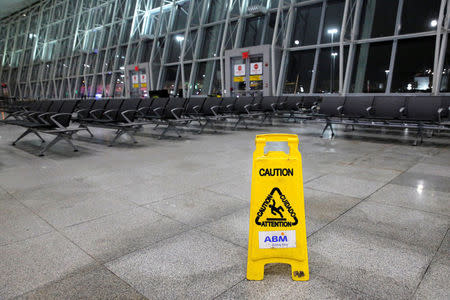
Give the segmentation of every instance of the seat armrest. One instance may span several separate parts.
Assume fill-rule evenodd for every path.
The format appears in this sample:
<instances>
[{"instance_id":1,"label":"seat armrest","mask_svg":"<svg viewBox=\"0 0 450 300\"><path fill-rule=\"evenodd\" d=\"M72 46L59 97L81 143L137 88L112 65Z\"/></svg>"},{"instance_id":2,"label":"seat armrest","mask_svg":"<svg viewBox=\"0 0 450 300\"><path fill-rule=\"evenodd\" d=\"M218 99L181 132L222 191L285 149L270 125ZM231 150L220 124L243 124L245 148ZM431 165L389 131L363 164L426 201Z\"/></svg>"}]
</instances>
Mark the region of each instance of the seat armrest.
<instances>
[{"instance_id":1,"label":"seat armrest","mask_svg":"<svg viewBox=\"0 0 450 300\"><path fill-rule=\"evenodd\" d=\"M132 123L132 121L125 115L131 112L137 113L137 110L124 110L126 111L122 111L121 114L124 119L129 123Z\"/></svg>"},{"instance_id":2,"label":"seat armrest","mask_svg":"<svg viewBox=\"0 0 450 300\"><path fill-rule=\"evenodd\" d=\"M150 107L142 107L138 109L137 108L137 112L140 117L143 117L144 115L143 111L145 110L146 111L150 109Z\"/></svg>"},{"instance_id":3,"label":"seat armrest","mask_svg":"<svg viewBox=\"0 0 450 300\"><path fill-rule=\"evenodd\" d=\"M153 108L153 112L160 118L161 118L161 114L159 113L158 112L158 111L162 111L164 109L162 107L158 107L154 109Z\"/></svg>"},{"instance_id":4,"label":"seat armrest","mask_svg":"<svg viewBox=\"0 0 450 300\"><path fill-rule=\"evenodd\" d=\"M171 112L174 117L178 120L181 118L175 113L178 111L182 111L185 109L183 108L180 107L172 109L171 108Z\"/></svg>"},{"instance_id":5,"label":"seat armrest","mask_svg":"<svg viewBox=\"0 0 450 300\"><path fill-rule=\"evenodd\" d=\"M273 103L270 105L274 113L275 111L276 113L276 105L278 104L275 103Z\"/></svg>"},{"instance_id":6,"label":"seat armrest","mask_svg":"<svg viewBox=\"0 0 450 300\"><path fill-rule=\"evenodd\" d=\"M401 107L399 110L400 113L403 113L405 111L405 107Z\"/></svg>"},{"instance_id":7,"label":"seat armrest","mask_svg":"<svg viewBox=\"0 0 450 300\"><path fill-rule=\"evenodd\" d=\"M79 117L79 113L82 112L88 111L88 109L82 109L78 110L75 112L77 116L78 119Z\"/></svg>"},{"instance_id":8,"label":"seat armrest","mask_svg":"<svg viewBox=\"0 0 450 300\"><path fill-rule=\"evenodd\" d=\"M338 105L337 110L339 113L340 114L342 115L343 106L339 106Z\"/></svg>"},{"instance_id":9,"label":"seat armrest","mask_svg":"<svg viewBox=\"0 0 450 300\"><path fill-rule=\"evenodd\" d=\"M250 114L249 107L253 106L251 105L253 104L248 104L244 106L245 111L246 109L247 114Z\"/></svg>"},{"instance_id":10,"label":"seat armrest","mask_svg":"<svg viewBox=\"0 0 450 300\"><path fill-rule=\"evenodd\" d=\"M212 106L210 109L216 117L217 115L218 117L218 111L220 107L221 106Z\"/></svg>"},{"instance_id":11,"label":"seat armrest","mask_svg":"<svg viewBox=\"0 0 450 300\"><path fill-rule=\"evenodd\" d=\"M113 119L111 115L110 117L110 113L114 112L118 112L118 110L116 109L110 109L112 110L108 110L103 113L103 115L105 115L109 120L113 121Z\"/></svg>"},{"instance_id":12,"label":"seat armrest","mask_svg":"<svg viewBox=\"0 0 450 300\"><path fill-rule=\"evenodd\" d=\"M45 112L47 113L43 113L39 115L38 114L38 119L43 123L47 125L49 125L51 124L44 119L43 118L44 116L56 114L51 112Z\"/></svg>"},{"instance_id":13,"label":"seat armrest","mask_svg":"<svg viewBox=\"0 0 450 300\"><path fill-rule=\"evenodd\" d=\"M57 117L64 116L72 116L72 113L59 113L55 114L51 116L50 117L50 118L57 126L58 127L62 129L65 129L66 127L59 123L56 119Z\"/></svg>"},{"instance_id":14,"label":"seat armrest","mask_svg":"<svg viewBox=\"0 0 450 300\"><path fill-rule=\"evenodd\" d=\"M93 109L95 110L91 110L89 113L89 115L95 119L98 119L96 115L94 114L98 112L104 111L104 109Z\"/></svg>"},{"instance_id":15,"label":"seat armrest","mask_svg":"<svg viewBox=\"0 0 450 300\"><path fill-rule=\"evenodd\" d=\"M197 105L192 108L198 115L200 112L200 107L201 106Z\"/></svg>"}]
</instances>

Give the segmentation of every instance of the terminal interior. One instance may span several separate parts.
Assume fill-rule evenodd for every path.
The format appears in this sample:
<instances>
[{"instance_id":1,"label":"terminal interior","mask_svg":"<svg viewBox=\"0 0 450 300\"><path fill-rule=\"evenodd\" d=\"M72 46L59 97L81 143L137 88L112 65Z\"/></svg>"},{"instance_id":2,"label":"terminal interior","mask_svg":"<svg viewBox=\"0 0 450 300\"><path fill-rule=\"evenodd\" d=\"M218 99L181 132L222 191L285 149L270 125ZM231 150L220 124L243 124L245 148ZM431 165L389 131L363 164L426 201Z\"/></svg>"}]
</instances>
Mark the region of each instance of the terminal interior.
<instances>
[{"instance_id":1,"label":"terminal interior","mask_svg":"<svg viewBox=\"0 0 450 300\"><path fill-rule=\"evenodd\" d=\"M450 299L450 115L448 30L450 23L450 2L443 0L312 0L308 1L284 0L79 0L5 0L0 15L0 278L0 299L407 299ZM266 263L263 280L248 280L249 239L251 219L250 203L261 203L251 176L277 177L280 183L297 172L276 167L252 172L256 136L281 133L298 136L302 170L298 191L304 200L304 215L299 227L306 231L309 281L293 281L294 268L285 263ZM271 151L290 152L285 142L266 145L264 156Z\"/></svg>"}]
</instances>

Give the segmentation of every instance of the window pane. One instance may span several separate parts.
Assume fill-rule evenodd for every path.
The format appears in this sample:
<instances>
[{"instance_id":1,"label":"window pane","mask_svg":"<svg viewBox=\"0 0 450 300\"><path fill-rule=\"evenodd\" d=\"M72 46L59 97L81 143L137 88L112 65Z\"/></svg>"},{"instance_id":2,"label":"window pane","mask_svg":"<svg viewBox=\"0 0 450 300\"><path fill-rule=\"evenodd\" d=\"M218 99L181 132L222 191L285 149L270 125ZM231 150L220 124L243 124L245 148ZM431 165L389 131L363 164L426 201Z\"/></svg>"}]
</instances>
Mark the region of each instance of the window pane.
<instances>
[{"instance_id":1,"label":"window pane","mask_svg":"<svg viewBox=\"0 0 450 300\"><path fill-rule=\"evenodd\" d=\"M432 73L434 57L435 37L426 37L426 38L399 40L396 56L391 92L409 92L420 91L424 92L429 91L432 83Z\"/></svg>"},{"instance_id":2,"label":"window pane","mask_svg":"<svg viewBox=\"0 0 450 300\"><path fill-rule=\"evenodd\" d=\"M185 81L184 86L187 91L189 87L189 85L190 77L192 64L185 64L184 67ZM181 82L182 80L180 77L179 81Z\"/></svg>"},{"instance_id":3,"label":"window pane","mask_svg":"<svg viewBox=\"0 0 450 300\"><path fill-rule=\"evenodd\" d=\"M197 30L193 30L188 34L186 43L184 60L192 60L193 56L193 53L196 45L197 37Z\"/></svg>"},{"instance_id":4,"label":"window pane","mask_svg":"<svg viewBox=\"0 0 450 300\"><path fill-rule=\"evenodd\" d=\"M237 21L234 21L229 24L227 32L226 39L225 49L231 49L234 47L235 43L236 36L237 30Z\"/></svg>"},{"instance_id":5,"label":"window pane","mask_svg":"<svg viewBox=\"0 0 450 300\"><path fill-rule=\"evenodd\" d=\"M214 65L214 61L210 61L208 62L203 62L198 65L198 68L194 83L193 95L207 95L208 93L209 86Z\"/></svg>"},{"instance_id":6,"label":"window pane","mask_svg":"<svg viewBox=\"0 0 450 300\"><path fill-rule=\"evenodd\" d=\"M295 24L291 46L295 47L307 45L316 44L317 43L320 21L321 12L322 8L322 3L315 5L297 8L297 11L295 20Z\"/></svg>"},{"instance_id":7,"label":"window pane","mask_svg":"<svg viewBox=\"0 0 450 300\"><path fill-rule=\"evenodd\" d=\"M354 59L354 64L352 76L352 84L350 88L350 92L361 93L374 93L385 92L386 84L389 73L389 68L392 45L392 42L381 42L383 43L364 44L357 47Z\"/></svg>"},{"instance_id":8,"label":"window pane","mask_svg":"<svg viewBox=\"0 0 450 300\"><path fill-rule=\"evenodd\" d=\"M302 93L308 93L310 88L311 78L312 77L314 60L316 50L309 50L307 51L299 51L291 52L289 58L287 68L287 73L283 93L291 94Z\"/></svg>"},{"instance_id":9,"label":"window pane","mask_svg":"<svg viewBox=\"0 0 450 300\"><path fill-rule=\"evenodd\" d=\"M250 18L246 20L245 34L243 43L243 47L253 46L258 45L260 45L264 22L264 18L265 17L261 16L260 17L256 17Z\"/></svg>"},{"instance_id":10,"label":"window pane","mask_svg":"<svg viewBox=\"0 0 450 300\"><path fill-rule=\"evenodd\" d=\"M209 23L221 20L225 18L226 16L228 4L229 1L217 0L211 0L209 11L209 15L207 21L207 23Z\"/></svg>"},{"instance_id":11,"label":"window pane","mask_svg":"<svg viewBox=\"0 0 450 300\"><path fill-rule=\"evenodd\" d=\"M335 0L333 1L328 1L326 10L323 30L322 35L322 43L326 43L335 42L339 41L340 36L340 32L342 20L344 9L344 1L340 0Z\"/></svg>"},{"instance_id":12,"label":"window pane","mask_svg":"<svg viewBox=\"0 0 450 300\"><path fill-rule=\"evenodd\" d=\"M177 62L179 61L182 47L184 38L184 36L180 34L174 34L176 35L172 35L168 38L171 44L169 48L168 60L169 64L171 62Z\"/></svg>"},{"instance_id":13,"label":"window pane","mask_svg":"<svg viewBox=\"0 0 450 300\"><path fill-rule=\"evenodd\" d=\"M314 92L319 93L334 93L339 91L339 47L333 47L331 48L324 48L320 50L319 60L318 62L316 83ZM345 69L348 51L348 47L344 47L344 72L345 74Z\"/></svg>"},{"instance_id":14,"label":"window pane","mask_svg":"<svg viewBox=\"0 0 450 300\"><path fill-rule=\"evenodd\" d=\"M187 2L177 5L177 8L175 20L174 24L173 31L176 31L182 29L186 27L187 23L189 8L190 1L187 1Z\"/></svg>"},{"instance_id":15,"label":"window pane","mask_svg":"<svg viewBox=\"0 0 450 300\"><path fill-rule=\"evenodd\" d=\"M363 2L361 13L361 18L359 31L359 35L360 39L372 38L384 36L390 36L394 34L395 26L398 4L398 0L368 0Z\"/></svg>"},{"instance_id":16,"label":"window pane","mask_svg":"<svg viewBox=\"0 0 450 300\"><path fill-rule=\"evenodd\" d=\"M218 55L218 45L220 34L220 30L222 27L222 25L215 25L217 26L210 27L205 30L205 37L202 49L201 50L201 58L214 57Z\"/></svg>"},{"instance_id":17,"label":"window pane","mask_svg":"<svg viewBox=\"0 0 450 300\"><path fill-rule=\"evenodd\" d=\"M142 43L141 56L141 57L139 61L140 63L145 62L149 62L151 54L153 43L153 41L151 40L146 40Z\"/></svg>"},{"instance_id":18,"label":"window pane","mask_svg":"<svg viewBox=\"0 0 450 300\"><path fill-rule=\"evenodd\" d=\"M441 0L406 0L403 5L401 25L400 34L428 31L437 29L436 28L437 23L432 22L437 21L439 14L440 4Z\"/></svg>"},{"instance_id":19,"label":"window pane","mask_svg":"<svg viewBox=\"0 0 450 300\"><path fill-rule=\"evenodd\" d=\"M440 91L443 92L449 92L450 90L450 79L449 81L450 73L450 47L448 44L446 49L444 65L442 78L441 81Z\"/></svg>"},{"instance_id":20,"label":"window pane","mask_svg":"<svg viewBox=\"0 0 450 300\"><path fill-rule=\"evenodd\" d=\"M176 79L178 70L178 66L172 66L166 68L166 73L163 89L164 89L168 90L171 95L175 94L175 88L176 90L175 83Z\"/></svg>"}]
</instances>

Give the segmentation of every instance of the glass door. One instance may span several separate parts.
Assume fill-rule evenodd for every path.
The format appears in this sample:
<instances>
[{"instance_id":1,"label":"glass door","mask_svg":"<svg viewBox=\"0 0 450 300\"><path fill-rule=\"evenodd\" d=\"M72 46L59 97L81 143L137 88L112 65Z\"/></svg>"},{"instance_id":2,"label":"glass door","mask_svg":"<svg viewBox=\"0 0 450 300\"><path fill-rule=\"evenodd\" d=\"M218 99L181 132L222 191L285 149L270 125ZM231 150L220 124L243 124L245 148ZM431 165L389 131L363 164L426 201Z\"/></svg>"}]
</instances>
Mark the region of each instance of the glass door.
<instances>
[{"instance_id":1,"label":"glass door","mask_svg":"<svg viewBox=\"0 0 450 300\"><path fill-rule=\"evenodd\" d=\"M143 67L133 66L129 66L126 68L128 77L128 84L130 93L129 97L134 98L149 98L148 88L149 88L148 84L149 78L147 72L147 68Z\"/></svg>"},{"instance_id":2,"label":"glass door","mask_svg":"<svg viewBox=\"0 0 450 300\"><path fill-rule=\"evenodd\" d=\"M249 83L249 94L253 96L262 95L263 93L263 55L252 55L254 56L250 56L249 63L249 77L248 75Z\"/></svg>"},{"instance_id":3,"label":"glass door","mask_svg":"<svg viewBox=\"0 0 450 300\"><path fill-rule=\"evenodd\" d=\"M232 85L231 96L245 96L262 95L263 91L263 54L258 54L256 55L251 55L248 59L244 59L240 57L235 57L231 58L232 72Z\"/></svg>"}]
</instances>

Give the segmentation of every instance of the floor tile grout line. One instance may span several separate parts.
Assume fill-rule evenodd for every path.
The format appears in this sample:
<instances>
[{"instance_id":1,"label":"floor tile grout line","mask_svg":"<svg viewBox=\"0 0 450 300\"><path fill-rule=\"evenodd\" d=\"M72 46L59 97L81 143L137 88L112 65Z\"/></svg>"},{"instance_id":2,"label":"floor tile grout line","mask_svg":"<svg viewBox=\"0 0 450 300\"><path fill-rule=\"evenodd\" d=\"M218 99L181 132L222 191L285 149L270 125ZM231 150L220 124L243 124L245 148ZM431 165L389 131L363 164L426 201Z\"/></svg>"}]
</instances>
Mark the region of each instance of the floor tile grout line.
<instances>
[{"instance_id":1,"label":"floor tile grout line","mask_svg":"<svg viewBox=\"0 0 450 300\"><path fill-rule=\"evenodd\" d=\"M210 232L203 230L198 227L196 227L191 229L199 231L201 232L212 236L216 238L226 242L243 249L247 251L248 251L248 248L235 243L224 238L216 235Z\"/></svg>"},{"instance_id":2,"label":"floor tile grout line","mask_svg":"<svg viewBox=\"0 0 450 300\"><path fill-rule=\"evenodd\" d=\"M397 176L395 177L385 184L381 186L373 192L346 210L342 212L342 213L332 220L331 220L320 229L310 235L309 237L311 237L318 232L336 221L346 214L348 212L360 204L368 199L374 194L386 186L393 180L397 177L408 171L409 169L413 167L412 165L411 167L407 169L403 172Z\"/></svg>"},{"instance_id":3,"label":"floor tile grout line","mask_svg":"<svg viewBox=\"0 0 450 300\"><path fill-rule=\"evenodd\" d=\"M65 279L68 279L74 276L78 273L82 272L81 270L77 270L62 277L45 283L38 286L19 295L17 295L11 298L12 299L17 299L27 294L40 289L46 286L51 284L60 282ZM136 289L127 282L107 268L103 265L99 264L88 265L93 268L98 267L102 267L108 272L119 279L119 280L132 289L132 290L146 299L150 299L146 297Z\"/></svg>"},{"instance_id":4,"label":"floor tile grout line","mask_svg":"<svg viewBox=\"0 0 450 300\"><path fill-rule=\"evenodd\" d=\"M340 286L344 288L349 289L360 294L362 294L368 297L373 297L377 298L377 296L372 295L368 294L365 292L358 289L336 281L325 277L319 274L315 274L314 276L319 277L332 283ZM311 273L310 276L311 278Z\"/></svg>"},{"instance_id":5,"label":"floor tile grout line","mask_svg":"<svg viewBox=\"0 0 450 300\"><path fill-rule=\"evenodd\" d=\"M417 211L437 216L450 218L450 215L443 214L435 212L428 211L416 208L399 205L390 203L381 202L377 200L370 200L374 203L388 206L400 208Z\"/></svg>"},{"instance_id":6,"label":"floor tile grout line","mask_svg":"<svg viewBox=\"0 0 450 300\"><path fill-rule=\"evenodd\" d=\"M362 197L352 196L348 195L330 191L326 191L318 189L314 187L311 187L307 186L309 187L304 187L304 189L309 189L317 192L326 193L338 196L350 198L355 199L361 200L362 199L366 197Z\"/></svg>"},{"instance_id":7,"label":"floor tile grout line","mask_svg":"<svg viewBox=\"0 0 450 300\"><path fill-rule=\"evenodd\" d=\"M35 215L46 223L52 228L55 230L53 231L45 234L49 234L55 231L63 237L69 242L71 243L93 260L96 264L104 266L106 269L110 271L106 266L106 264L112 261L119 259L124 256L137 251L139 251L137 250L125 254L110 261L104 262L98 259L91 255L86 251L79 245L74 241L67 236L62 232L36 213L33 209L28 207ZM192 229L193 228L190 228L185 231L176 234L170 237L163 239L160 240L154 243L155 244L164 240L170 238L174 237L180 234L188 231ZM32 291L49 283L54 282L61 279L60 277L59 279L51 281L39 286L34 289L27 291L24 294ZM126 282L121 278L115 274L113 273L116 276L122 281L123 281L129 286L134 289L137 293L141 294L140 292ZM147 245L139 250L140 250L144 249L152 245ZM13 195L13 198L20 202L21 201L17 200ZM22 202L21 204L25 206ZM177 222L180 223L182 222Z\"/></svg>"},{"instance_id":8,"label":"floor tile grout line","mask_svg":"<svg viewBox=\"0 0 450 300\"><path fill-rule=\"evenodd\" d=\"M152 247L164 241L172 239L178 236L186 233L194 229L195 228L188 228L185 230L183 230L167 237L162 238L154 242L149 244L142 247L140 247L132 251L119 256L113 258L109 260L100 263L103 265L107 268L109 268L105 266L121 259L126 256L128 256L145 249L151 247Z\"/></svg>"},{"instance_id":9,"label":"floor tile grout line","mask_svg":"<svg viewBox=\"0 0 450 300\"><path fill-rule=\"evenodd\" d=\"M244 277L244 278L240 280L233 285L221 292L212 298L213 300L214 298L214 300L219 298L219 297L235 287L246 280L246 277Z\"/></svg>"},{"instance_id":10,"label":"floor tile grout line","mask_svg":"<svg viewBox=\"0 0 450 300\"><path fill-rule=\"evenodd\" d=\"M29 209L41 219L45 222L66 240L73 245L90 258L98 265L102 265L107 269L108 269L103 263L91 255L75 242L68 237L62 232L58 230L59 229L55 227L44 219L38 215L30 207ZM37 289L40 287L44 286L52 282L56 282L62 278L58 278L58 279L51 281L50 281L35 288L24 292L22 295ZM137 293L141 294L141 293L133 288ZM124 280L123 279L119 277L118 278L122 281ZM127 285L131 287L129 284L124 281ZM50 232L46 234L49 234L53 232ZM116 274L113 275L117 276Z\"/></svg>"},{"instance_id":11,"label":"floor tile grout line","mask_svg":"<svg viewBox=\"0 0 450 300\"><path fill-rule=\"evenodd\" d=\"M102 265L105 269L116 277L121 281L124 283L134 291L140 295L144 298L149 300L149 298L142 294L138 289L134 287L129 283L122 278L104 265Z\"/></svg>"},{"instance_id":12,"label":"floor tile grout line","mask_svg":"<svg viewBox=\"0 0 450 300\"><path fill-rule=\"evenodd\" d=\"M413 292L411 294L412 297L416 294L420 286L420 285L425 277L431 265L435 259L440 249L444 242L447 235L449 234L450 228L448 227L446 232L443 237L439 245L433 255L431 259L423 273L422 273L419 281Z\"/></svg>"}]
</instances>

